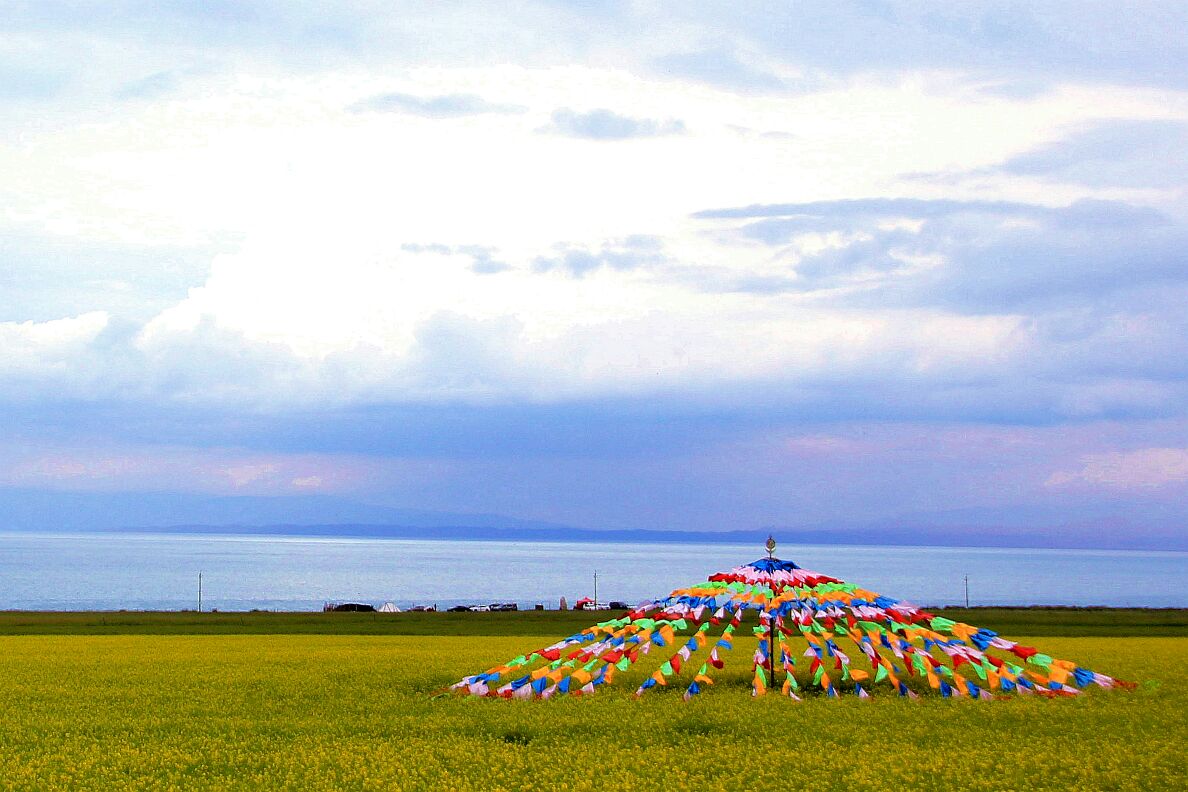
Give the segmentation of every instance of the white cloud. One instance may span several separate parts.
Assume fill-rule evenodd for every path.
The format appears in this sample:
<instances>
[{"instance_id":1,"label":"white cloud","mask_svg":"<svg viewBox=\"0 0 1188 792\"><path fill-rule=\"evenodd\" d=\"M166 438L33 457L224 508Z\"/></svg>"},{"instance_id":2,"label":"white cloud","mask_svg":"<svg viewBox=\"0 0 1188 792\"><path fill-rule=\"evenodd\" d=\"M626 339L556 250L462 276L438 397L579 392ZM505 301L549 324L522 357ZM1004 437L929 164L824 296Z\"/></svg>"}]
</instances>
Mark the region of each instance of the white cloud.
<instances>
[{"instance_id":1,"label":"white cloud","mask_svg":"<svg viewBox=\"0 0 1188 792\"><path fill-rule=\"evenodd\" d=\"M1020 317L1007 312L964 316L942 309L892 309L836 294L826 297L706 288L713 280L792 278L797 259L864 241L862 234L804 234L782 251L741 241L690 214L711 207L888 194L905 189L900 174L998 163L1085 118L1161 116L1184 112L1186 100L1173 92L1067 85L1030 98L970 96L968 79L952 70L856 76L817 82L810 91L738 93L700 81L645 76L594 59L572 65L408 66L386 72L340 66L295 76L247 60L233 76L198 70L180 87L96 117L59 112L54 124L0 144L0 205L8 221L83 241L222 246L205 280L146 324L134 341L132 362L105 358L115 369L102 381L187 399L338 400L459 396L550 398L645 392L750 380L796 383L815 377L898 375L944 378L977 369L984 378L1010 366L1034 342ZM602 108L622 119L681 119L685 134L600 143L535 132L565 107ZM71 320L76 341L52 344L17 329L6 359L59 360L57 378L77 377L100 364L86 346L98 336L100 313ZM635 236L661 239L665 255L646 267L533 270L560 251L606 251L609 242ZM524 112L358 113L349 108L373 96L452 98L445 109L523 108ZM998 184L995 196L1055 203L1110 191L1088 185L1038 186L1023 181ZM896 278L946 266L940 256L895 248ZM467 249L488 249L504 269L477 273ZM918 218L890 218L879 231L918 232ZM882 274L861 270L844 285L856 294ZM738 135L739 128L785 131L780 137ZM937 185L913 184L915 195L932 197Z\"/></svg>"},{"instance_id":2,"label":"white cloud","mask_svg":"<svg viewBox=\"0 0 1188 792\"><path fill-rule=\"evenodd\" d=\"M1188 482L1188 448L1160 448L1156 447L1124 452L1109 452L1085 456L1082 460L1083 466L1078 469L1054 472L1048 479L1046 485L1054 488L1096 486L1122 490L1153 489Z\"/></svg>"},{"instance_id":3,"label":"white cloud","mask_svg":"<svg viewBox=\"0 0 1188 792\"><path fill-rule=\"evenodd\" d=\"M96 311L77 316L43 322L0 322L0 374L17 375L40 375L59 370L77 360L108 325L109 317L106 312Z\"/></svg>"},{"instance_id":4,"label":"white cloud","mask_svg":"<svg viewBox=\"0 0 1188 792\"><path fill-rule=\"evenodd\" d=\"M270 479L278 472L278 468L275 464L266 463L262 464L245 464L226 468L224 472L236 488L240 488L246 485L265 479Z\"/></svg>"},{"instance_id":5,"label":"white cloud","mask_svg":"<svg viewBox=\"0 0 1188 792\"><path fill-rule=\"evenodd\" d=\"M105 312L99 311L72 317L42 322L0 322L0 342L7 351L32 351L36 350L61 351L72 349L89 342L106 327L109 317Z\"/></svg>"},{"instance_id":6,"label":"white cloud","mask_svg":"<svg viewBox=\"0 0 1188 792\"><path fill-rule=\"evenodd\" d=\"M1185 112L1185 99L1171 93L1071 87L1025 103L1002 98L971 102L953 73L909 74L898 80L859 77L809 93L746 97L694 83L642 78L620 69L590 66L531 68L508 65L494 68L415 68L387 77L346 69L297 78L243 69L236 77L204 76L187 92L129 106L104 119L66 117L44 132L28 133L0 150L8 190L0 187L5 214L60 233L120 241L199 242L226 235L255 235L317 224L330 231L382 225L408 241L467 241L504 247L613 237L632 232L665 233L684 215L709 206L864 195L883 190L898 174L991 165L1030 148L1082 120L1104 117L1163 117ZM615 146L534 134L559 109L570 105L602 108L628 118L682 118L689 132L676 137L638 140ZM357 101L382 94L474 97L475 102L526 108L526 113L437 118L348 111ZM1027 187L1027 196L1063 202L1092 191L1047 185ZM732 127L787 130L795 139L741 139Z\"/></svg>"},{"instance_id":7,"label":"white cloud","mask_svg":"<svg viewBox=\"0 0 1188 792\"><path fill-rule=\"evenodd\" d=\"M1017 316L957 316L935 311L852 311L816 306L811 298L792 294L719 294L676 281L650 267L637 269L595 268L579 278L565 271L538 272L530 260L494 274L475 275L469 257L448 251L402 250L392 254L326 245L301 248L276 243L217 260L207 284L148 324L136 342L145 355L165 356L215 327L254 343L286 348L306 368L305 395L351 400L370 393L398 399L443 396L562 398L594 394L633 393L752 379L793 381L832 373L890 371L924 372L940 377L976 364L983 369L1003 364L1027 344Z\"/></svg>"}]
</instances>

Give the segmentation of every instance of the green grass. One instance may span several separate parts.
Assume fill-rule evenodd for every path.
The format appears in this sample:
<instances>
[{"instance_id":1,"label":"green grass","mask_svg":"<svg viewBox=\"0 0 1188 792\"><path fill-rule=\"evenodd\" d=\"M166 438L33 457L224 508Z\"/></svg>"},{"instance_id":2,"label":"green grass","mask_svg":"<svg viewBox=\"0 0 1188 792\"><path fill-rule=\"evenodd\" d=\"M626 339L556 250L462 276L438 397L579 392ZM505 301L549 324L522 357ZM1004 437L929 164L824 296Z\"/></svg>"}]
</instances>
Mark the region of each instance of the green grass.
<instances>
[{"instance_id":1,"label":"green grass","mask_svg":"<svg viewBox=\"0 0 1188 792\"><path fill-rule=\"evenodd\" d=\"M0 635L105 634L334 634L367 635L569 635L597 622L620 614L616 612L530 611L510 613L281 613L263 612L235 613L137 612L0 612ZM933 610L952 619L995 630L1005 635L1120 636L1188 636L1188 609L1045 609L978 608Z\"/></svg>"},{"instance_id":2,"label":"green grass","mask_svg":"<svg viewBox=\"0 0 1188 792\"><path fill-rule=\"evenodd\" d=\"M956 621L989 628L1005 635L1087 636L1117 637L1128 636L1188 636L1188 609L1046 608L946 608L933 611Z\"/></svg>"},{"instance_id":3,"label":"green grass","mask_svg":"<svg viewBox=\"0 0 1188 792\"><path fill-rule=\"evenodd\" d=\"M506 613L324 613L316 612L294 613L269 612L216 613L174 612L0 612L0 635L103 634L305 634L344 635L536 635L554 634L563 637L611 616L610 612L589 613L569 611L527 611Z\"/></svg>"},{"instance_id":4,"label":"green grass","mask_svg":"<svg viewBox=\"0 0 1188 792\"><path fill-rule=\"evenodd\" d=\"M596 696L525 702L430 696L439 687L551 640L532 636L216 635L43 635L0 637L0 789L320 789L595 790L872 789L1188 789L1185 761L1188 638L1035 637L1029 640L1044 650L1141 684L1134 692L1089 689L1076 699L1009 696L989 702L922 697L919 701L900 700L879 684L871 701L810 695L800 704L773 695L753 700L748 693L750 639L741 638L711 689L685 704L677 684L633 701L630 694L646 670L625 675ZM562 621L559 615L533 616L551 637Z\"/></svg>"}]
</instances>

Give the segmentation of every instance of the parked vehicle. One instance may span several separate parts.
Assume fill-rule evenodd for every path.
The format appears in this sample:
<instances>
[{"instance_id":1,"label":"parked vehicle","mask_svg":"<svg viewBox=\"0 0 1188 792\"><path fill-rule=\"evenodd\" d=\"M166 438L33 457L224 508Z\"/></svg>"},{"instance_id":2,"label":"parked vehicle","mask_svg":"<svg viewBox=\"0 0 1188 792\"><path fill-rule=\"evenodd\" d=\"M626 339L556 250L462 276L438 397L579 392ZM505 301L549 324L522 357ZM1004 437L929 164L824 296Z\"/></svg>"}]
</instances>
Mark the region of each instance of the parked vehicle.
<instances>
[{"instance_id":1,"label":"parked vehicle","mask_svg":"<svg viewBox=\"0 0 1188 792\"><path fill-rule=\"evenodd\" d=\"M467 612L471 610L471 606L461 605L457 605L447 609L447 612Z\"/></svg>"},{"instance_id":2,"label":"parked vehicle","mask_svg":"<svg viewBox=\"0 0 1188 792\"><path fill-rule=\"evenodd\" d=\"M489 606L491 611L497 611L501 612L512 611L518 611L518 603L493 603Z\"/></svg>"},{"instance_id":3,"label":"parked vehicle","mask_svg":"<svg viewBox=\"0 0 1188 792\"><path fill-rule=\"evenodd\" d=\"M588 597L585 597L575 602L574 607L575 610L593 611L594 610L607 610L611 608L607 603L597 603L592 599Z\"/></svg>"}]
</instances>

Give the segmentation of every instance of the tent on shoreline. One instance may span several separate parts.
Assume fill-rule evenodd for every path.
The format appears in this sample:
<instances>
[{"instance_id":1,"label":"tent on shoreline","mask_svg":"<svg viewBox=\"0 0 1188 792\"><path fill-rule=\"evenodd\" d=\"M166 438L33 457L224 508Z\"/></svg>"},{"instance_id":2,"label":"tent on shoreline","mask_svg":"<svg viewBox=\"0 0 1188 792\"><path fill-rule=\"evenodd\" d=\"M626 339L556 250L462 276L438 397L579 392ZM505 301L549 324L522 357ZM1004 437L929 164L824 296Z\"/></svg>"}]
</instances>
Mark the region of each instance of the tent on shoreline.
<instances>
[{"instance_id":1,"label":"tent on shoreline","mask_svg":"<svg viewBox=\"0 0 1188 792\"><path fill-rule=\"evenodd\" d=\"M645 655L658 650L670 655L638 685L636 697L657 686L669 686L685 671L696 669L684 690L686 700L713 684L713 677L733 645L734 633L748 611L756 611L758 645L751 659L753 696L761 696L777 686L782 694L798 701L802 684L834 698L847 693L866 699L883 683L898 695L916 699L918 691L933 691L944 697L992 698L995 692L1073 697L1085 686L1134 688L1127 683L1000 637L997 633L931 614L917 607L772 557L775 541L768 539L768 557L710 577L705 581L641 605L621 618L601 622L565 639L456 682L449 690L463 694L509 698L526 698L589 694L631 669ZM692 656L709 646L711 651L699 665ZM798 681L797 661L804 659Z\"/></svg>"}]
</instances>

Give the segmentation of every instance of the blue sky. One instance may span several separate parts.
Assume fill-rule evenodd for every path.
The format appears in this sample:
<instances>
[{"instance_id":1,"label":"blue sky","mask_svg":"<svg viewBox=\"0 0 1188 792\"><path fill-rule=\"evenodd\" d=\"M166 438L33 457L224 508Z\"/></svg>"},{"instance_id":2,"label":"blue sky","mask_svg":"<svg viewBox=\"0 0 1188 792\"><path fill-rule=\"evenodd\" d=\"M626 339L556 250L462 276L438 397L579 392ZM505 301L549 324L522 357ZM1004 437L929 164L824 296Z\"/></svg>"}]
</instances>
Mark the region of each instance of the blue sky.
<instances>
[{"instance_id":1,"label":"blue sky","mask_svg":"<svg viewBox=\"0 0 1188 792\"><path fill-rule=\"evenodd\" d=\"M689 5L657 3L345 4L204 2L10 5L0 37L0 431L0 488L273 495L322 493L415 509L498 513L590 527L733 529L834 522L843 526L913 515L973 513L968 530L1066 510L1072 524L1125 514L1145 539L1183 536L1188 515L1188 45L1183 4L1151 2L1134 14L1107 3L870 3Z\"/></svg>"}]
</instances>

